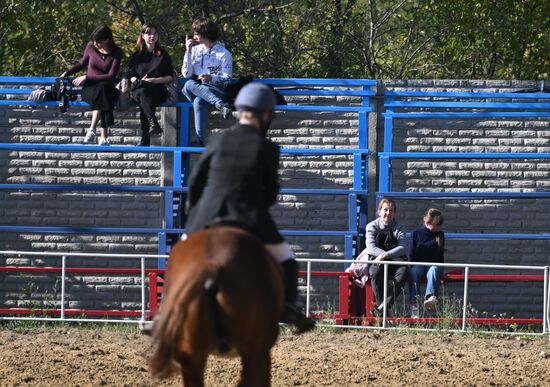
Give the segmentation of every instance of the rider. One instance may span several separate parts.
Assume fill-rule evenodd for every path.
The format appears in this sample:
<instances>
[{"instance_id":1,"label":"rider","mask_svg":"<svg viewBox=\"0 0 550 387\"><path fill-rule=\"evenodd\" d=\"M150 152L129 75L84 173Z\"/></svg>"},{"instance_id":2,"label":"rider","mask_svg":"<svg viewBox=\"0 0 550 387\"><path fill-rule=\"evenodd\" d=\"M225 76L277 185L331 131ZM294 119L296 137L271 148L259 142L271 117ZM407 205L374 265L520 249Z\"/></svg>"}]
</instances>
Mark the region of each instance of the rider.
<instances>
[{"instance_id":1,"label":"rider","mask_svg":"<svg viewBox=\"0 0 550 387\"><path fill-rule=\"evenodd\" d=\"M279 187L278 179L279 147L265 137L274 116L275 95L268 86L253 82L243 87L235 100L235 106L239 113L239 122L232 129L212 138L191 173L189 183L189 192L186 204L187 219L186 224L186 232L190 234L216 224L235 224L248 229L263 241L266 248L282 266L285 278L285 309L281 321L295 325L300 333L312 329L316 323L304 315L296 304L297 296L298 265L294 254L279 232L269 212L269 207L276 203ZM202 192L207 184L208 189Z\"/></svg>"}]
</instances>

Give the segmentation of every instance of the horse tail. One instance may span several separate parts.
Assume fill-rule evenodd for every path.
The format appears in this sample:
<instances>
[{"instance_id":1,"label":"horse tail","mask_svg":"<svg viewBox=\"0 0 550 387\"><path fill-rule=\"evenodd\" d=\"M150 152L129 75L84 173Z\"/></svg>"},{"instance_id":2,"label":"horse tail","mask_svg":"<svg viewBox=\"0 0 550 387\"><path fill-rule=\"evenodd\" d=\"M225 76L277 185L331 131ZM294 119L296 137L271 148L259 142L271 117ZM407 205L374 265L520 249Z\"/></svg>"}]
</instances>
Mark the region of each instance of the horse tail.
<instances>
[{"instance_id":1,"label":"horse tail","mask_svg":"<svg viewBox=\"0 0 550 387\"><path fill-rule=\"evenodd\" d=\"M178 279L180 284L179 289L172 289L163 301L160 310L160 318L156 320L153 335L153 343L154 353L150 360L150 371L153 377L162 379L171 376L176 370L175 356L183 333L183 327L186 317L186 307L193 299L199 295L204 295L204 288L209 277L205 278L205 275L200 275L193 280L190 276Z\"/></svg>"}]
</instances>

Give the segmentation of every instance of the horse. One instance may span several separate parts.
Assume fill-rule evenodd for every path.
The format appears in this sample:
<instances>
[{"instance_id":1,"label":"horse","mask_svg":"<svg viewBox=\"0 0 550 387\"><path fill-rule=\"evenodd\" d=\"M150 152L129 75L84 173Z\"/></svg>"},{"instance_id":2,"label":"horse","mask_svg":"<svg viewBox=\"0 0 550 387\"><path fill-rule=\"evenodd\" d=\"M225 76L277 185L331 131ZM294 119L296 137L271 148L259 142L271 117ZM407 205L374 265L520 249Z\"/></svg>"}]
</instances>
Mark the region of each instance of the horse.
<instances>
[{"instance_id":1,"label":"horse","mask_svg":"<svg viewBox=\"0 0 550 387\"><path fill-rule=\"evenodd\" d=\"M284 286L282 270L265 248L260 240L247 231L233 226L218 226L191 234L186 240L176 243L170 254L165 279L164 296L153 329L153 355L150 361L150 370L153 377L164 378L172 375L179 367L184 386L203 386L205 366L209 355L241 356L242 364L239 386L270 386L271 359L270 350L275 343L279 333L278 321L284 309Z\"/></svg>"}]
</instances>

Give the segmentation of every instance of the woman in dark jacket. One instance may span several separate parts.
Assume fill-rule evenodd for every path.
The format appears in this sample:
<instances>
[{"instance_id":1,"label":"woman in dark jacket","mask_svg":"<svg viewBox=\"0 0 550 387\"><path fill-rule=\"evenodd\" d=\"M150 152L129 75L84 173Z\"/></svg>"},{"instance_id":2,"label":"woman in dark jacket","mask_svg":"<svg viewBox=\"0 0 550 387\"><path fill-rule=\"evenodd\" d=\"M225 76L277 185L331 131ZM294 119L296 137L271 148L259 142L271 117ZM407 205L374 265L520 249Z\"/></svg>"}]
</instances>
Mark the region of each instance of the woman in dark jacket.
<instances>
[{"instance_id":1,"label":"woman in dark jacket","mask_svg":"<svg viewBox=\"0 0 550 387\"><path fill-rule=\"evenodd\" d=\"M147 23L142 26L141 32L136 44L136 52L131 56L128 76L131 82L132 99L139 104L142 135L139 146L150 146L150 136L155 136L160 135L162 131L155 115L156 107L165 102L168 96L166 85L173 81L174 71L170 55L160 46L158 33L156 28L152 23Z\"/></svg>"},{"instance_id":2,"label":"woman in dark jacket","mask_svg":"<svg viewBox=\"0 0 550 387\"><path fill-rule=\"evenodd\" d=\"M414 262L444 263L444 250L445 238L444 233L441 229L443 222L443 216L440 210L433 208L429 208L425 214L423 219L424 225L411 233L411 241L409 247L409 261ZM419 316L417 299L420 292L421 281L425 276L427 283L423 300L425 309L430 310L436 309L438 304L437 295L443 271L443 267L439 266L415 266L410 267L410 280L409 284L411 315L414 319Z\"/></svg>"},{"instance_id":3,"label":"woman in dark jacket","mask_svg":"<svg viewBox=\"0 0 550 387\"><path fill-rule=\"evenodd\" d=\"M82 58L79 63L63 73L60 77L65 77L86 69L86 74L75 78L72 82L74 86L82 86L82 99L89 104L92 111L92 121L84 139L84 143L95 143L97 135L96 128L100 120L100 134L99 145L109 145L108 136L108 127L114 124L113 112L117 96L117 92L115 88L115 78L118 72L123 51L115 44L112 32L109 27L102 25L91 34L89 42L86 47Z\"/></svg>"}]
</instances>

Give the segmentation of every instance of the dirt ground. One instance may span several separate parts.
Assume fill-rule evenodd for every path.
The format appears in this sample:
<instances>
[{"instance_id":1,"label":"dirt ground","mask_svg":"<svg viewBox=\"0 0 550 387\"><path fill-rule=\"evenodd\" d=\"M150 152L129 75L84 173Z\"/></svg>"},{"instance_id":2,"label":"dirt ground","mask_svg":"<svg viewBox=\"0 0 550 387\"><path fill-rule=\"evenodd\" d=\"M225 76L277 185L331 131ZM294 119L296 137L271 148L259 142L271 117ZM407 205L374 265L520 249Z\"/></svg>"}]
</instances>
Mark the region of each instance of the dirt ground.
<instances>
[{"instance_id":1,"label":"dirt ground","mask_svg":"<svg viewBox=\"0 0 550 387\"><path fill-rule=\"evenodd\" d=\"M423 385L444 386L550 386L550 339L537 337L481 336L448 334L406 333L364 331L326 332L318 331L299 336L284 331L273 350L272 382L273 386L364 386L369 385L406 386ZM3 326L0 330L0 386L112 386L171 386L180 384L179 378L162 381L153 380L148 374L146 358L149 347L149 338L140 334L137 329L103 328L88 329L68 327L61 328L9 329ZM235 359L221 359L210 357L205 382L209 386L237 385L240 363Z\"/></svg>"}]
</instances>

